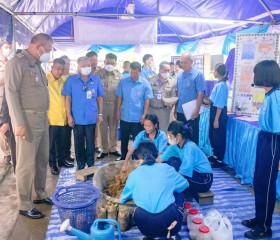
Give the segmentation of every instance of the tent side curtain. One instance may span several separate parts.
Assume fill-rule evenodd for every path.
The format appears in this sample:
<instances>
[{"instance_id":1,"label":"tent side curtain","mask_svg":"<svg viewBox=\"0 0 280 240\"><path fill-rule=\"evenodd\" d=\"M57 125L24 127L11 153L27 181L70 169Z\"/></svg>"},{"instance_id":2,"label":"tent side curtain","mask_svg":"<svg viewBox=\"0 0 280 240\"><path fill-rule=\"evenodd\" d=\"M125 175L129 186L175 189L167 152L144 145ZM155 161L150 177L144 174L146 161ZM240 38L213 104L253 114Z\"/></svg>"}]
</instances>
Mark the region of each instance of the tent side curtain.
<instances>
[{"instance_id":1,"label":"tent side curtain","mask_svg":"<svg viewBox=\"0 0 280 240\"><path fill-rule=\"evenodd\" d=\"M0 7L0 38L5 39L3 40L7 40L11 42L12 42L13 28L12 20L12 16Z\"/></svg>"},{"instance_id":2,"label":"tent side curtain","mask_svg":"<svg viewBox=\"0 0 280 240\"><path fill-rule=\"evenodd\" d=\"M14 21L14 26L15 30L14 33L15 41L21 46L28 46L28 43L29 45L31 38L35 35L23 25L17 20Z\"/></svg>"}]
</instances>

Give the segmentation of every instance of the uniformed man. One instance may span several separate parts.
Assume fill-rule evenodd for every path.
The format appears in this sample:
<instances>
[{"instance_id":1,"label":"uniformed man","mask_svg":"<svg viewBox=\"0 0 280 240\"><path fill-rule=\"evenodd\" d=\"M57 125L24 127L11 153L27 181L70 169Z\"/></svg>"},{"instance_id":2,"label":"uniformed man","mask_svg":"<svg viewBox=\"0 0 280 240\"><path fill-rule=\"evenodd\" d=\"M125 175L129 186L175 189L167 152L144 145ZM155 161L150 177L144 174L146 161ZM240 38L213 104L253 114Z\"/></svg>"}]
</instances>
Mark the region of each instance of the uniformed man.
<instances>
[{"instance_id":1,"label":"uniformed man","mask_svg":"<svg viewBox=\"0 0 280 240\"><path fill-rule=\"evenodd\" d=\"M15 140L11 125L11 121L6 100L4 88L4 74L5 66L11 53L11 43L5 40L1 41L0 39L0 147L4 155L4 160L5 164L9 164L13 159L13 166L15 171L16 160L15 147Z\"/></svg>"},{"instance_id":2,"label":"uniformed man","mask_svg":"<svg viewBox=\"0 0 280 240\"><path fill-rule=\"evenodd\" d=\"M165 61L159 64L159 74L155 75L153 78L149 79L153 92L154 98L150 100L150 106L149 111L151 114L155 114L158 118L159 122L159 129L166 132L167 134L167 130L170 120L170 113L171 109L176 102L172 103L171 105L164 102L162 98L168 98L175 97L176 95L176 84L175 80L171 77L170 76L170 66L168 62Z\"/></svg>"},{"instance_id":3,"label":"uniformed man","mask_svg":"<svg viewBox=\"0 0 280 240\"><path fill-rule=\"evenodd\" d=\"M144 79L148 80L154 77L156 74L153 69L154 64L153 57L151 54L145 54L143 57L143 61L144 65L141 72L141 77Z\"/></svg>"},{"instance_id":4,"label":"uniformed man","mask_svg":"<svg viewBox=\"0 0 280 240\"><path fill-rule=\"evenodd\" d=\"M27 49L15 55L6 65L5 78L5 87L8 105L16 137L17 151L16 181L19 206L19 214L32 219L38 219L44 217L43 213L33 207L32 200L32 186L34 186L37 197L33 202L35 204L43 204L53 205L52 201L45 190L47 169L49 157L49 143L48 120L47 112L49 107L49 96L46 76L40 64L49 61L53 45L53 40L48 34L40 33L33 37Z\"/></svg>"},{"instance_id":5,"label":"uniformed man","mask_svg":"<svg viewBox=\"0 0 280 240\"><path fill-rule=\"evenodd\" d=\"M65 161L72 162L74 161L74 157L71 154L71 146L72 128L67 124L65 127L65 137L64 135L65 143ZM62 78L64 82L70 74L70 60L68 56L64 55L59 58L63 59L65 61L64 72Z\"/></svg>"},{"instance_id":6,"label":"uniformed man","mask_svg":"<svg viewBox=\"0 0 280 240\"><path fill-rule=\"evenodd\" d=\"M116 102L115 91L119 82L122 77L121 73L117 70L115 68L117 60L117 56L112 53L108 53L105 58L105 67L96 73L101 79L104 91L104 95L103 102L104 100L103 113L103 121L100 125L100 130L102 151L97 158L101 159L110 154L120 158L121 154L116 150L117 144L117 131L118 121L116 117Z\"/></svg>"}]
</instances>

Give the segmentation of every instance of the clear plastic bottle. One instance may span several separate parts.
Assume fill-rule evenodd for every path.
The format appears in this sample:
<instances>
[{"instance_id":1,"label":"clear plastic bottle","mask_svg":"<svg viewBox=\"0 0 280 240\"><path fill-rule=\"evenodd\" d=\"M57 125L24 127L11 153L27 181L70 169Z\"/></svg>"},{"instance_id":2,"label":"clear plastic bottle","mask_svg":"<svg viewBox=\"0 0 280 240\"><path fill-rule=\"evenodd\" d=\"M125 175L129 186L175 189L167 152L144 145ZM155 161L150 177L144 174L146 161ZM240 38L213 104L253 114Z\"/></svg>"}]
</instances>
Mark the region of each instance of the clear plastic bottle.
<instances>
[{"instance_id":1,"label":"clear plastic bottle","mask_svg":"<svg viewBox=\"0 0 280 240\"><path fill-rule=\"evenodd\" d=\"M189 213L187 217L187 224L189 229L190 227L190 226L192 222L193 218L194 218L198 216L198 210L194 208L191 208L189 211Z\"/></svg>"},{"instance_id":2,"label":"clear plastic bottle","mask_svg":"<svg viewBox=\"0 0 280 240\"><path fill-rule=\"evenodd\" d=\"M194 217L190 226L190 230L189 233L190 237L192 240L196 240L196 237L198 233L200 227L202 226L203 222L202 218L198 217L195 217L195 219Z\"/></svg>"},{"instance_id":3,"label":"clear plastic bottle","mask_svg":"<svg viewBox=\"0 0 280 240\"><path fill-rule=\"evenodd\" d=\"M196 236L196 240L211 240L211 236L209 227L205 226L201 226L199 229L199 230Z\"/></svg>"},{"instance_id":4,"label":"clear plastic bottle","mask_svg":"<svg viewBox=\"0 0 280 240\"><path fill-rule=\"evenodd\" d=\"M192 204L190 202L186 202L184 203L184 207L183 222L186 223L187 223L187 217L189 213L189 211L192 207Z\"/></svg>"}]
</instances>

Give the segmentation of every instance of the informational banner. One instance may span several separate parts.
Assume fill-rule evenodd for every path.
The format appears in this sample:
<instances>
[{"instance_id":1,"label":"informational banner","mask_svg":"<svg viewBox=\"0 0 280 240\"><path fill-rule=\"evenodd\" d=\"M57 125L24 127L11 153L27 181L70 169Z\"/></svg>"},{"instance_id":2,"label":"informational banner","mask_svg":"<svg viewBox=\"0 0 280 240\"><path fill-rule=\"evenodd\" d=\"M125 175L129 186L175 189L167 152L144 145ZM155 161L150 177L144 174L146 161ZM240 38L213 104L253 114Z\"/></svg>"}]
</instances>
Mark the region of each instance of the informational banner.
<instances>
[{"instance_id":1,"label":"informational banner","mask_svg":"<svg viewBox=\"0 0 280 240\"><path fill-rule=\"evenodd\" d=\"M264 99L265 93L263 89L259 88L255 88L251 86L254 77L253 70L255 65L259 62L265 60L277 60L279 41L279 34L241 34L237 36L236 47L234 83L233 92L232 112L237 114L251 116L258 116Z\"/></svg>"},{"instance_id":2,"label":"informational banner","mask_svg":"<svg viewBox=\"0 0 280 240\"><path fill-rule=\"evenodd\" d=\"M157 20L153 18L123 19L101 19L86 17L74 17L74 38L75 43L80 44L155 44L157 41Z\"/></svg>"}]
</instances>

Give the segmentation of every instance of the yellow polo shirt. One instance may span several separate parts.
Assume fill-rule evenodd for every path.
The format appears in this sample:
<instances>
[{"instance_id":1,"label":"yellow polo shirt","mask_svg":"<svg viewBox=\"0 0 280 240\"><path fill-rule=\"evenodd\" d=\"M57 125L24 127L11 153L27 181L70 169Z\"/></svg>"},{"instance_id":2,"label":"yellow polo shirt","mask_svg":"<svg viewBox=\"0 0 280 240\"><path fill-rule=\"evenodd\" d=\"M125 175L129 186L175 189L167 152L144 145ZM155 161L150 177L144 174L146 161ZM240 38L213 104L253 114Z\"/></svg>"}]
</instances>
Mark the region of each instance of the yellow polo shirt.
<instances>
[{"instance_id":1,"label":"yellow polo shirt","mask_svg":"<svg viewBox=\"0 0 280 240\"><path fill-rule=\"evenodd\" d=\"M50 98L50 105L48 113L48 117L50 124L50 125L57 126L63 126L67 125L67 119L65 102L65 98L66 97L61 94L65 81L65 77L61 77L60 79L56 80L54 78L51 72L50 71L47 75L48 83L48 87Z\"/></svg>"}]
</instances>

